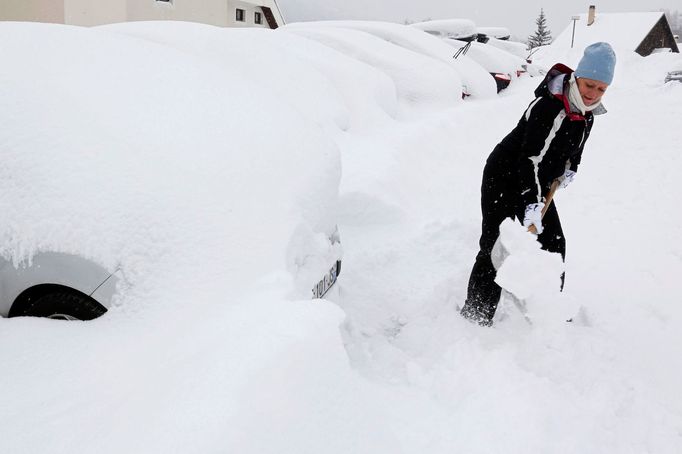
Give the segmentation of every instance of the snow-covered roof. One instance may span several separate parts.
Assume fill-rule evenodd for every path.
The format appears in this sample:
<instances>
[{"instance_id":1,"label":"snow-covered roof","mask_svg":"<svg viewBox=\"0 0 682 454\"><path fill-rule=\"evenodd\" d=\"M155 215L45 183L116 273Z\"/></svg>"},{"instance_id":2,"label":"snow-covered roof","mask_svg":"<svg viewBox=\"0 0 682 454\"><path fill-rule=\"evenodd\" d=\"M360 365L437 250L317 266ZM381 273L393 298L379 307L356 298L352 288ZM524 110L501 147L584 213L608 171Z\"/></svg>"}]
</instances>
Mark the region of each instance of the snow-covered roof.
<instances>
[{"instance_id":1,"label":"snow-covered roof","mask_svg":"<svg viewBox=\"0 0 682 454\"><path fill-rule=\"evenodd\" d=\"M477 27L477 33L487 35L487 36L499 39L508 38L512 35L509 29L504 27Z\"/></svg>"},{"instance_id":2,"label":"snow-covered roof","mask_svg":"<svg viewBox=\"0 0 682 454\"><path fill-rule=\"evenodd\" d=\"M629 50L634 51L660 19L664 13L660 12L647 12L641 13L637 12L625 13L601 13L597 12L594 23L588 27L587 22L587 14L581 14L575 25L574 47L583 48L593 43L602 41L610 43L616 49ZM569 21L569 23L562 33L553 41L552 46L570 48L573 34L573 21Z\"/></svg>"},{"instance_id":3,"label":"snow-covered roof","mask_svg":"<svg viewBox=\"0 0 682 454\"><path fill-rule=\"evenodd\" d=\"M468 37L476 35L477 31L475 23L468 19L447 19L443 20L435 20L422 22L411 24L411 26L428 32L434 34L445 37L459 38Z\"/></svg>"}]
</instances>

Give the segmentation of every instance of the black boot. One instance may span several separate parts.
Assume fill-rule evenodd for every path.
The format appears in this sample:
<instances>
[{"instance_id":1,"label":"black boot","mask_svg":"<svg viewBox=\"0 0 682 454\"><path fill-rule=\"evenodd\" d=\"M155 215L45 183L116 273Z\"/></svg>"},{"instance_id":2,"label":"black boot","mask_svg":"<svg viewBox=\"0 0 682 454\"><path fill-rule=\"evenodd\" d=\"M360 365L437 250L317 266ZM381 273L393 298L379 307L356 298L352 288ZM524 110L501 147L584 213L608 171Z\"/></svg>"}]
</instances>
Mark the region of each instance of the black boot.
<instances>
[{"instance_id":1,"label":"black boot","mask_svg":"<svg viewBox=\"0 0 682 454\"><path fill-rule=\"evenodd\" d=\"M491 317L476 308L472 305L465 303L464 307L461 309L460 314L466 319L481 326L488 327L492 326L493 322Z\"/></svg>"}]
</instances>

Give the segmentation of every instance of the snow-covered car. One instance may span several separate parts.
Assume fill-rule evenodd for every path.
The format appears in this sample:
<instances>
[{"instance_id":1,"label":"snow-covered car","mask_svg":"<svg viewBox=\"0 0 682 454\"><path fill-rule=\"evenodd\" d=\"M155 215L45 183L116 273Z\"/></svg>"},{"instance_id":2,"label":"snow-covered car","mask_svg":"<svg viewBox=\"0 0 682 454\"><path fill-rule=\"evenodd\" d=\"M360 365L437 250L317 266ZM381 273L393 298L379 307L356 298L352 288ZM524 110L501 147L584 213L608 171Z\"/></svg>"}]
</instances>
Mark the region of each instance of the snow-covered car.
<instances>
[{"instance_id":1,"label":"snow-covered car","mask_svg":"<svg viewBox=\"0 0 682 454\"><path fill-rule=\"evenodd\" d=\"M505 27L477 27L476 31L478 35L484 35L490 39L493 39L505 41L509 40L511 36L511 33L509 29Z\"/></svg>"},{"instance_id":2,"label":"snow-covered car","mask_svg":"<svg viewBox=\"0 0 682 454\"><path fill-rule=\"evenodd\" d=\"M429 106L438 106L445 107L455 105L462 100L461 82L458 74L454 68L440 61L392 44L371 34L358 30L309 24L305 26L295 26L291 23L282 29L287 32L313 40L366 64L386 74L394 83L398 99L407 108L419 108Z\"/></svg>"},{"instance_id":3,"label":"snow-covered car","mask_svg":"<svg viewBox=\"0 0 682 454\"><path fill-rule=\"evenodd\" d=\"M492 37L486 44L493 47L496 47L520 58L528 62L530 52L527 47L527 44L519 42L512 41L499 39Z\"/></svg>"},{"instance_id":4,"label":"snow-covered car","mask_svg":"<svg viewBox=\"0 0 682 454\"><path fill-rule=\"evenodd\" d=\"M463 55L468 55L489 72L495 80L498 92L508 87L511 81L527 71L527 62L522 59L503 50L486 44L474 41L466 41L450 38L445 38L444 41L455 49L455 58L459 58Z\"/></svg>"},{"instance_id":5,"label":"snow-covered car","mask_svg":"<svg viewBox=\"0 0 682 454\"><path fill-rule=\"evenodd\" d=\"M370 34L391 44L444 63L452 68L457 72L464 94L473 98L490 98L495 96L496 91L494 82L490 80L484 69L474 61L466 56L457 60L453 59L453 51L442 40L415 27L393 23L373 21L321 21L317 22L304 22L288 24L284 29L295 30L313 28L318 30L323 29L334 29L355 30Z\"/></svg>"},{"instance_id":6,"label":"snow-covered car","mask_svg":"<svg viewBox=\"0 0 682 454\"><path fill-rule=\"evenodd\" d=\"M49 24L0 22L0 38L4 42L0 89L1 109L0 152L3 157L3 176L0 181L0 316L32 315L68 319L92 319L115 306L127 310L129 303L159 304L187 293L187 311L202 303L225 304L251 294L266 291L297 299L323 297L335 284L341 266L341 245L335 218L341 169L337 146L319 126L333 123L334 112L300 109L306 101L312 107L326 91L327 80L308 76L311 67L290 63L287 73L299 72L308 85L310 96L293 106L290 97L238 65L220 63L218 59L150 40L102 29ZM254 55L265 51L261 44L236 39L233 46L247 46ZM228 39L230 31L211 27Z\"/></svg>"}]
</instances>

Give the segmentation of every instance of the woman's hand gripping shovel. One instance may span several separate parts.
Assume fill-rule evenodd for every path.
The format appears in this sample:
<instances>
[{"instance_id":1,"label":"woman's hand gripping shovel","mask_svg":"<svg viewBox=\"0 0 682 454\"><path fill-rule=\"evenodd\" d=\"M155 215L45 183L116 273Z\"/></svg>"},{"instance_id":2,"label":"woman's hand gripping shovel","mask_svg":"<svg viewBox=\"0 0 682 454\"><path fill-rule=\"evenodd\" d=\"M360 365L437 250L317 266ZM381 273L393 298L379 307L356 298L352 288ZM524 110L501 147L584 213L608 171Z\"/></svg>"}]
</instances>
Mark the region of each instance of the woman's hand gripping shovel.
<instances>
[{"instance_id":1,"label":"woman's hand gripping shovel","mask_svg":"<svg viewBox=\"0 0 682 454\"><path fill-rule=\"evenodd\" d=\"M491 257L493 265L496 271L499 271L505 261L511 254L511 249L505 242L504 236L501 231L491 251ZM511 300L523 315L528 323L532 324L531 320L528 316L524 302L515 295L512 291L502 287L502 298ZM560 184L559 180L555 180L552 184L548 192L545 197L545 203L541 213L541 218L543 218L550 206L552 202L554 195ZM531 225L527 231L533 234L538 234L535 225Z\"/></svg>"}]
</instances>

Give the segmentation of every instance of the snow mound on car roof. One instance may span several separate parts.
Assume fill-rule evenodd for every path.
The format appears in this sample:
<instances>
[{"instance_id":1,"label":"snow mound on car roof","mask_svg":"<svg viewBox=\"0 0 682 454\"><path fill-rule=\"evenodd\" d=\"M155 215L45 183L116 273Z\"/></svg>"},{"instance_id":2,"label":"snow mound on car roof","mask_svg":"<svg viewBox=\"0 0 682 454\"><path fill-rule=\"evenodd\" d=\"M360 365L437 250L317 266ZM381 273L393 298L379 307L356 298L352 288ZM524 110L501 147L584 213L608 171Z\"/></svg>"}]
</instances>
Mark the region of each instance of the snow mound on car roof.
<instances>
[{"instance_id":1,"label":"snow mound on car roof","mask_svg":"<svg viewBox=\"0 0 682 454\"><path fill-rule=\"evenodd\" d=\"M410 24L410 26L439 36L457 38L469 38L475 36L477 33L477 29L475 24L472 20L466 19L444 19L442 20L432 20Z\"/></svg>"},{"instance_id":2,"label":"snow mound on car roof","mask_svg":"<svg viewBox=\"0 0 682 454\"><path fill-rule=\"evenodd\" d=\"M454 106L461 102L461 83L457 72L441 62L391 44L373 35L357 30L343 30L338 28L319 26L307 26L303 27L286 27L287 31L316 41L377 69L389 76L395 84L398 99L402 107L402 113L408 114L414 111L443 108Z\"/></svg>"},{"instance_id":3,"label":"snow mound on car roof","mask_svg":"<svg viewBox=\"0 0 682 454\"><path fill-rule=\"evenodd\" d=\"M133 36L173 47L197 56L210 59L228 66L238 62L242 71L258 84L271 87L278 95L300 111L318 122L333 121L331 126L346 130L354 126L360 126L387 117L396 117L397 101L392 81L384 74L369 66L347 57L323 45L287 32L282 28L275 31L255 28L233 29L179 21L157 21L153 22L130 22L100 26L104 30ZM277 77L273 77L272 68L276 68ZM254 46L258 46L258 52L254 54Z\"/></svg>"}]
</instances>

